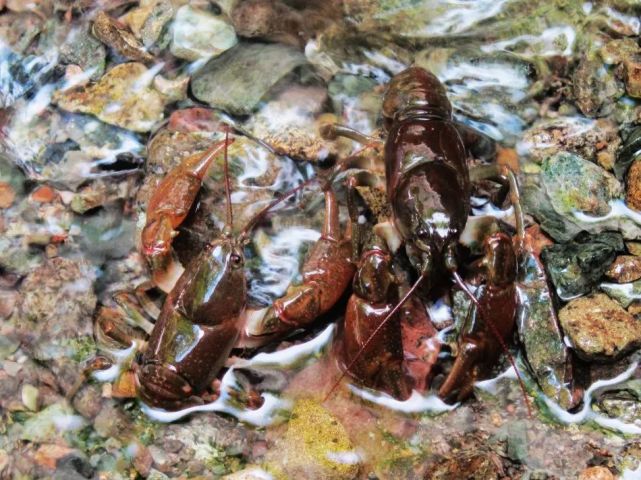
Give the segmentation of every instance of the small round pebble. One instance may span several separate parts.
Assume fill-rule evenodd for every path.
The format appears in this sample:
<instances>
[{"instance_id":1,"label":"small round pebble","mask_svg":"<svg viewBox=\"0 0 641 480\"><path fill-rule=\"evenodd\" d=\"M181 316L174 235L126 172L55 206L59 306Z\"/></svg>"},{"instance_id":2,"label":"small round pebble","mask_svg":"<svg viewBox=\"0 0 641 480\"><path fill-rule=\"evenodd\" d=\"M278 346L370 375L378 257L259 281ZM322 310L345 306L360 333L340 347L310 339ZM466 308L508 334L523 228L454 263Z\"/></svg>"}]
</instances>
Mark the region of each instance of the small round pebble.
<instances>
[{"instance_id":1,"label":"small round pebble","mask_svg":"<svg viewBox=\"0 0 641 480\"><path fill-rule=\"evenodd\" d=\"M582 471L579 476L579 480L614 480L615 477L613 475L607 468L600 466L596 466L594 467L590 467Z\"/></svg>"},{"instance_id":2,"label":"small round pebble","mask_svg":"<svg viewBox=\"0 0 641 480\"><path fill-rule=\"evenodd\" d=\"M606 273L607 277L619 283L628 283L637 280L641 277L641 257L630 255L621 255L616 258Z\"/></svg>"}]
</instances>

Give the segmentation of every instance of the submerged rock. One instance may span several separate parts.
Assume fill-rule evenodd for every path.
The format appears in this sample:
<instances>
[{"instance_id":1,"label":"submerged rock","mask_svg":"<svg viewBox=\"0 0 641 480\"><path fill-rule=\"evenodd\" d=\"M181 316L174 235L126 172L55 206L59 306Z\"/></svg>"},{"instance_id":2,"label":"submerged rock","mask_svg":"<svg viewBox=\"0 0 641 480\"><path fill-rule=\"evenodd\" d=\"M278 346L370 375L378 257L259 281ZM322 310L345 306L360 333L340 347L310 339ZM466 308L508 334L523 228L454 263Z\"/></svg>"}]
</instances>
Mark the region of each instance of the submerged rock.
<instances>
[{"instance_id":1,"label":"submerged rock","mask_svg":"<svg viewBox=\"0 0 641 480\"><path fill-rule=\"evenodd\" d=\"M610 266L606 272L607 277L619 283L626 283L641 279L641 257L630 255L623 255L616 258L614 262Z\"/></svg>"},{"instance_id":2,"label":"submerged rock","mask_svg":"<svg viewBox=\"0 0 641 480\"><path fill-rule=\"evenodd\" d=\"M294 408L285 434L277 440L272 450L268 452L265 460L267 466L273 465L275 471L282 471L287 478L312 478L322 480L346 480L355 478L359 468L359 456L354 450L346 430L334 416L314 400L305 399L299 401Z\"/></svg>"},{"instance_id":3,"label":"submerged rock","mask_svg":"<svg viewBox=\"0 0 641 480\"><path fill-rule=\"evenodd\" d=\"M136 37L141 39L145 47L149 47L158 41L166 25L174 17L174 6L171 0L141 0L139 6L129 11L126 15L124 19Z\"/></svg>"},{"instance_id":4,"label":"submerged rock","mask_svg":"<svg viewBox=\"0 0 641 480\"><path fill-rule=\"evenodd\" d=\"M612 391L607 391L600 394L597 403L598 410L612 418L616 418L627 423L638 423L641 419L641 380L637 379L633 379L619 385Z\"/></svg>"},{"instance_id":5,"label":"submerged rock","mask_svg":"<svg viewBox=\"0 0 641 480\"><path fill-rule=\"evenodd\" d=\"M92 114L104 122L138 132L146 132L151 130L154 124L163 118L164 103L161 94L150 87L154 74L140 63L131 62L117 65L108 72L95 84L85 87L56 92L52 100L60 107L68 111Z\"/></svg>"},{"instance_id":6,"label":"submerged rock","mask_svg":"<svg viewBox=\"0 0 641 480\"><path fill-rule=\"evenodd\" d=\"M540 170L534 169L523 176L521 182L523 210L535 217L545 231L557 241L566 242L572 239L583 230L592 233L600 233L606 231L620 231L625 239L641 239L641 225L636 218L627 211L622 201L617 199L623 194L623 188L616 178L598 166L573 154L561 152L546 160Z\"/></svg>"},{"instance_id":7,"label":"submerged rock","mask_svg":"<svg viewBox=\"0 0 641 480\"><path fill-rule=\"evenodd\" d=\"M92 31L95 36L105 44L112 48L124 57L132 61L150 63L154 61L154 57L145 50L143 46L135 37L132 33L121 26L119 22L112 18L101 10L96 16L94 20Z\"/></svg>"},{"instance_id":8,"label":"submerged rock","mask_svg":"<svg viewBox=\"0 0 641 480\"><path fill-rule=\"evenodd\" d=\"M624 94L623 86L617 81L615 77L603 64L601 59L584 57L574 71L572 79L572 86L575 99L577 105L583 114L589 117L605 116L611 114L615 107L615 101Z\"/></svg>"},{"instance_id":9,"label":"submerged rock","mask_svg":"<svg viewBox=\"0 0 641 480\"><path fill-rule=\"evenodd\" d=\"M15 52L19 54L23 54L41 32L45 23L44 19L33 13L29 12L21 13L4 12L0 17L0 38Z\"/></svg>"},{"instance_id":10,"label":"submerged rock","mask_svg":"<svg viewBox=\"0 0 641 480\"><path fill-rule=\"evenodd\" d=\"M213 107L222 109L234 114L247 114L251 112L270 89L281 79L287 75L295 68L305 63L305 57L298 51L292 48L277 44L259 44L241 43L234 48L211 60L193 75L191 88L194 96L199 100L209 104Z\"/></svg>"},{"instance_id":11,"label":"submerged rock","mask_svg":"<svg viewBox=\"0 0 641 480\"><path fill-rule=\"evenodd\" d=\"M12 319L16 326L16 333L25 349L36 359L46 364L56 375L56 379L63 391L68 392L75 384L81 374L79 364L95 352L93 340L92 315L96 305L96 297L93 291L93 273L86 263L59 257L55 257L31 272L21 284L20 291L22 298L17 310Z\"/></svg>"},{"instance_id":12,"label":"submerged rock","mask_svg":"<svg viewBox=\"0 0 641 480\"><path fill-rule=\"evenodd\" d=\"M625 309L635 302L641 299L641 280L636 281L631 283L618 284L620 283L602 283L600 287L606 294L621 304Z\"/></svg>"},{"instance_id":13,"label":"submerged rock","mask_svg":"<svg viewBox=\"0 0 641 480\"><path fill-rule=\"evenodd\" d=\"M517 150L520 155L527 156L535 162L540 163L547 158L561 151L571 152L598 164L607 169L611 169L615 159L615 154L621 142L616 123L608 119L589 119L581 117L562 117L539 122L524 132L517 145Z\"/></svg>"},{"instance_id":14,"label":"submerged rock","mask_svg":"<svg viewBox=\"0 0 641 480\"><path fill-rule=\"evenodd\" d=\"M517 286L518 297L517 326L519 337L525 349L526 357L538 384L547 396L554 399L562 408L569 409L580 400L574 390L572 357L568 348L563 341L563 335L560 328L554 304L554 298L547 281L543 266L539 259L540 248L536 243L538 226L527 230L525 241L525 248L519 263L519 274Z\"/></svg>"},{"instance_id":15,"label":"submerged rock","mask_svg":"<svg viewBox=\"0 0 641 480\"><path fill-rule=\"evenodd\" d=\"M24 423L22 431L19 438L26 441L45 443L55 443L63 432L78 430L85 426L85 422L82 418L74 414L73 409L65 402L60 402L52 405L41 411L30 418Z\"/></svg>"},{"instance_id":16,"label":"submerged rock","mask_svg":"<svg viewBox=\"0 0 641 480\"><path fill-rule=\"evenodd\" d=\"M80 67L85 74L89 75L92 80L97 80L103 75L106 64L106 49L104 45L91 34L89 25L85 24L72 29L69 33L64 42L60 47L60 61L64 64L76 65Z\"/></svg>"},{"instance_id":17,"label":"submerged rock","mask_svg":"<svg viewBox=\"0 0 641 480\"><path fill-rule=\"evenodd\" d=\"M445 459L435 463L427 470L425 478L436 480L462 479L479 480L498 480L501 476L502 469L492 460L491 456L486 453L480 452L462 452L452 458Z\"/></svg>"},{"instance_id":18,"label":"submerged rock","mask_svg":"<svg viewBox=\"0 0 641 480\"><path fill-rule=\"evenodd\" d=\"M627 174L627 184L626 201L627 205L636 210L641 211L641 159L637 159L632 164Z\"/></svg>"},{"instance_id":19,"label":"submerged rock","mask_svg":"<svg viewBox=\"0 0 641 480\"><path fill-rule=\"evenodd\" d=\"M171 51L174 56L192 61L217 56L235 45L237 41L234 29L223 16L214 14L186 5L178 9L173 22L173 37L171 45Z\"/></svg>"},{"instance_id":20,"label":"submerged rock","mask_svg":"<svg viewBox=\"0 0 641 480\"><path fill-rule=\"evenodd\" d=\"M334 144L322 138L317 127L316 117L322 110L327 100L327 93L324 88L295 86L284 91L274 100L267 103L245 124L245 128L254 136L264 141L280 154L287 155L294 159L313 162L322 162L336 156L336 148Z\"/></svg>"},{"instance_id":21,"label":"submerged rock","mask_svg":"<svg viewBox=\"0 0 641 480\"><path fill-rule=\"evenodd\" d=\"M586 361L605 360L615 360L631 350L641 346L641 323L619 305L602 292L573 300L560 310L559 319L564 332L577 355Z\"/></svg>"},{"instance_id":22,"label":"submerged rock","mask_svg":"<svg viewBox=\"0 0 641 480\"><path fill-rule=\"evenodd\" d=\"M579 476L577 480L614 480L615 478L613 474L607 468L600 466L596 466L594 467L590 467L582 471Z\"/></svg>"},{"instance_id":23,"label":"submerged rock","mask_svg":"<svg viewBox=\"0 0 641 480\"><path fill-rule=\"evenodd\" d=\"M610 210L609 201L620 197L623 192L623 188L616 178L601 168L577 155L566 152L561 152L547 158L543 163L541 171L541 180L554 208L558 213L567 214L577 211L594 216L601 216L607 214Z\"/></svg>"},{"instance_id":24,"label":"submerged rock","mask_svg":"<svg viewBox=\"0 0 641 480\"><path fill-rule=\"evenodd\" d=\"M641 126L638 126L629 131L628 131L622 146L618 153L614 167L614 172L619 180L623 180L631 164L638 159L641 152Z\"/></svg>"},{"instance_id":25,"label":"submerged rock","mask_svg":"<svg viewBox=\"0 0 641 480\"><path fill-rule=\"evenodd\" d=\"M569 243L551 245L544 248L542 254L542 258L549 276L556 289L556 293L562 300L566 301L588 293L593 289L615 259L617 253L624 250L623 237L618 233L611 232L595 236L585 236Z\"/></svg>"},{"instance_id":26,"label":"submerged rock","mask_svg":"<svg viewBox=\"0 0 641 480\"><path fill-rule=\"evenodd\" d=\"M247 0L235 4L231 14L231 18L235 28L240 36L250 38L258 38L299 47L305 43L304 35L303 16L287 5L279 0Z\"/></svg>"},{"instance_id":27,"label":"submerged rock","mask_svg":"<svg viewBox=\"0 0 641 480\"><path fill-rule=\"evenodd\" d=\"M627 94L634 98L641 98L641 55L635 55L627 58L623 61L624 69L624 78Z\"/></svg>"}]
</instances>

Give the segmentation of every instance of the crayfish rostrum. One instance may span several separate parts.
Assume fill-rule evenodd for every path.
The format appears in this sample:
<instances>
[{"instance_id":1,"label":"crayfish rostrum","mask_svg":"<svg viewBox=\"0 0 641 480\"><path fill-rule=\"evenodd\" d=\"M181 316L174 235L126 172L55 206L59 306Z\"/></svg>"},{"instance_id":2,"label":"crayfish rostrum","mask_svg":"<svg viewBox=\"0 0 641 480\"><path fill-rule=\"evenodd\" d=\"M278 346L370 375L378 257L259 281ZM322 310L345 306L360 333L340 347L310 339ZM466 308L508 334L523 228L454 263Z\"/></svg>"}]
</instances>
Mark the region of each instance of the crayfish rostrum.
<instances>
[{"instance_id":1,"label":"crayfish rostrum","mask_svg":"<svg viewBox=\"0 0 641 480\"><path fill-rule=\"evenodd\" d=\"M478 289L474 293L460 275L460 238L471 210L472 179L492 178L510 190L516 213L518 232L523 233L515 176L492 165L470 170L467 163L468 152L482 143L492 145L482 136L452 120L451 106L444 88L435 76L420 68L412 67L394 76L387 87L382 110L386 141L371 137L339 125L325 126L323 133L328 140L344 135L383 153L385 170L384 190L390 218L368 212L358 194L359 179L348 174L346 185L349 222L341 228L338 201L331 182L348 166L350 159L340 160L329 177L318 180L325 199L325 220L320 239L312 247L302 268L302 281L262 311L248 310L243 250L253 228L275 204L304 186L282 195L250 221L237 235L233 233L233 217L226 154L230 138L216 144L206 154L188 158L167 174L150 199L142 238L143 252L152 270L165 268L176 231L191 208L204 175L214 157L224 152L227 218L222 237L214 239L190 263L166 298L136 371L137 394L151 406L174 410L201 402L235 346L258 346L304 328L332 309L352 285L343 322L332 352L340 369L365 386L380 389L400 399L408 398L413 390L424 391L429 389L442 345L424 303L432 296L449 288L452 281L469 296L472 305L459 339L456 361L437 391L442 398L462 400L472 392L472 383L486 376L499 358L513 334L516 309L516 255L511 237L501 232L490 235L483 244L484 255L476 264Z\"/></svg>"}]
</instances>

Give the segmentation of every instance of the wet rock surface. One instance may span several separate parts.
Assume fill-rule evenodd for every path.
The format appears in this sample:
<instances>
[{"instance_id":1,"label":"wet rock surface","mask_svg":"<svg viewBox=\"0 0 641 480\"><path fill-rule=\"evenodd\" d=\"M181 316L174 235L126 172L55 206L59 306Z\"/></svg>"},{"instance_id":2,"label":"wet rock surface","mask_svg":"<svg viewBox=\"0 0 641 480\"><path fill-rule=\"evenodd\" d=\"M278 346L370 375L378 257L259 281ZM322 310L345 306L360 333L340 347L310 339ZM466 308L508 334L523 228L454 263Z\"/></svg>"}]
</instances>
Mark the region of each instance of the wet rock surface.
<instances>
[{"instance_id":1,"label":"wet rock surface","mask_svg":"<svg viewBox=\"0 0 641 480\"><path fill-rule=\"evenodd\" d=\"M277 44L257 44L241 43L233 49L225 54L211 60L194 74L191 87L194 96L199 100L215 108L219 108L237 114L249 114L263 97L279 80L304 63L304 57L295 49Z\"/></svg>"},{"instance_id":2,"label":"wet rock surface","mask_svg":"<svg viewBox=\"0 0 641 480\"><path fill-rule=\"evenodd\" d=\"M238 43L233 27L223 18L212 14L206 11L193 8L188 4L178 9L175 16L173 27L173 35L171 47L172 54L177 57L192 61L216 56Z\"/></svg>"},{"instance_id":3,"label":"wet rock surface","mask_svg":"<svg viewBox=\"0 0 641 480\"><path fill-rule=\"evenodd\" d=\"M588 293L594 288L599 280L607 271L618 253L624 250L623 238L619 234L611 233L606 233L596 236L584 236L578 240L563 244L549 245L543 249L541 257L544 263L550 279L556 288L556 292L560 299L566 301Z\"/></svg>"},{"instance_id":4,"label":"wet rock surface","mask_svg":"<svg viewBox=\"0 0 641 480\"><path fill-rule=\"evenodd\" d=\"M610 266L606 272L607 276L618 283L626 283L638 280L641 276L641 258L633 255L623 255L616 258L614 262Z\"/></svg>"},{"instance_id":5,"label":"wet rock surface","mask_svg":"<svg viewBox=\"0 0 641 480\"><path fill-rule=\"evenodd\" d=\"M150 131L155 123L163 119L164 101L158 92L150 88L152 75L146 67L139 63L132 62L121 64L113 68L94 85L66 91L58 93L54 100L62 109L73 112L88 113L95 115L104 122L137 132L145 132Z\"/></svg>"},{"instance_id":6,"label":"wet rock surface","mask_svg":"<svg viewBox=\"0 0 641 480\"><path fill-rule=\"evenodd\" d=\"M599 293L573 300L560 310L559 315L560 323L574 350L580 357L586 360L615 360L630 350L638 347L641 343L641 323L605 294Z\"/></svg>"}]
</instances>

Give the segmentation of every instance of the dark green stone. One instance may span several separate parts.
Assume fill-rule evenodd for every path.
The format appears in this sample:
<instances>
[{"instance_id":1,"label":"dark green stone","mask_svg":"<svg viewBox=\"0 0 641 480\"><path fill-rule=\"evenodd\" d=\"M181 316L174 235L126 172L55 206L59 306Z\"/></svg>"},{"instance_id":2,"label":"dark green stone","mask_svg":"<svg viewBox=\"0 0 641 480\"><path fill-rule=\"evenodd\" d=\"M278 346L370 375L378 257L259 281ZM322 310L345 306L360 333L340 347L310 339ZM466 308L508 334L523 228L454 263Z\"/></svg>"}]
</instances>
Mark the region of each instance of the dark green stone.
<instances>
[{"instance_id":1,"label":"dark green stone","mask_svg":"<svg viewBox=\"0 0 641 480\"><path fill-rule=\"evenodd\" d=\"M617 232L607 232L596 236L592 235L581 235L574 241L563 244L550 245L544 248L541 256L550 279L554 285L557 294L562 300L566 301L588 293L593 289L615 258L618 252L624 251L624 244L622 235Z\"/></svg>"}]
</instances>

